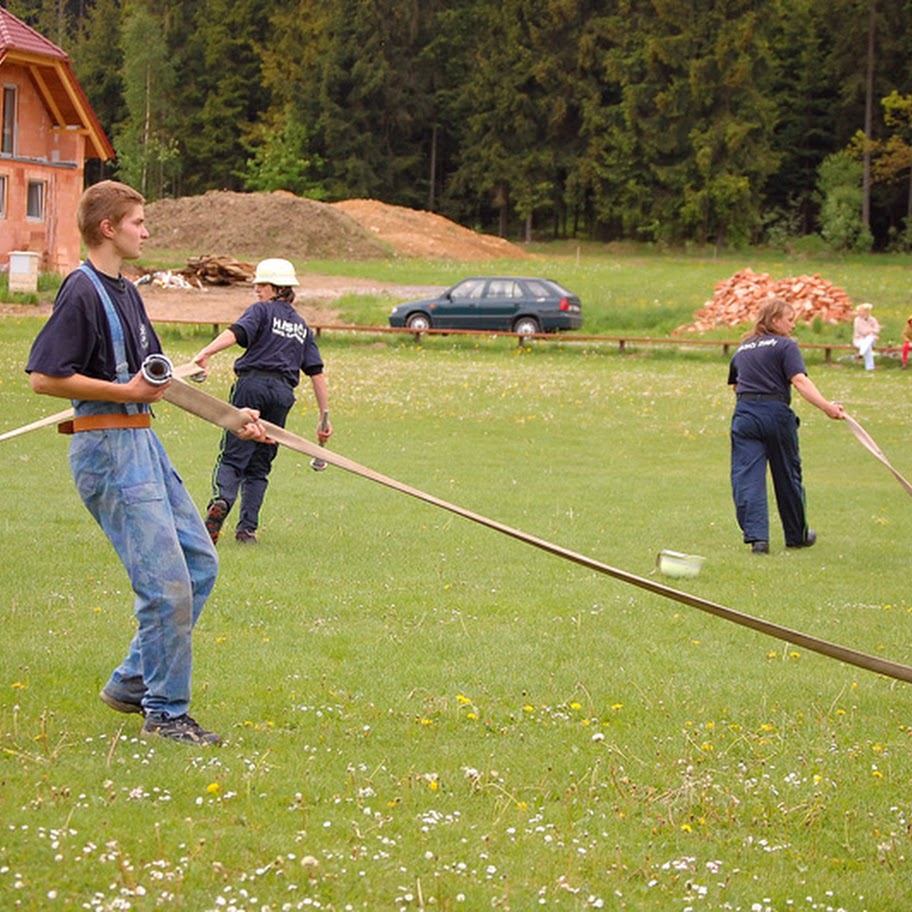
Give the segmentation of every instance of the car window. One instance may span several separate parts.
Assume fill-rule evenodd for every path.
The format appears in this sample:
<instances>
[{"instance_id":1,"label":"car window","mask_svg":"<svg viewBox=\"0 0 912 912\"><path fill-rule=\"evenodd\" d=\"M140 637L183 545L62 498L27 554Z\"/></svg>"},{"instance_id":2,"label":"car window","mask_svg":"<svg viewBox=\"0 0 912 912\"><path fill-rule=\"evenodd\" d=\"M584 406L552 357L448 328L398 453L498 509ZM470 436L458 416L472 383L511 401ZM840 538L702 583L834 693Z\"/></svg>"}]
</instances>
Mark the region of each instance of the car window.
<instances>
[{"instance_id":1,"label":"car window","mask_svg":"<svg viewBox=\"0 0 912 912\"><path fill-rule=\"evenodd\" d=\"M568 297L572 297L573 293L558 283L552 280L551 284L557 291L560 296Z\"/></svg>"},{"instance_id":2,"label":"car window","mask_svg":"<svg viewBox=\"0 0 912 912\"><path fill-rule=\"evenodd\" d=\"M484 290L485 282L483 279L467 279L453 287L450 294L452 298L469 299L477 299L481 297Z\"/></svg>"},{"instance_id":3,"label":"car window","mask_svg":"<svg viewBox=\"0 0 912 912\"><path fill-rule=\"evenodd\" d=\"M521 297L523 293L515 281L508 279L494 279L489 282L487 296L495 298L505 299Z\"/></svg>"},{"instance_id":4,"label":"car window","mask_svg":"<svg viewBox=\"0 0 912 912\"><path fill-rule=\"evenodd\" d=\"M551 291L543 282L536 280L532 280L527 282L528 289L531 296L537 298L545 298L553 295Z\"/></svg>"}]
</instances>

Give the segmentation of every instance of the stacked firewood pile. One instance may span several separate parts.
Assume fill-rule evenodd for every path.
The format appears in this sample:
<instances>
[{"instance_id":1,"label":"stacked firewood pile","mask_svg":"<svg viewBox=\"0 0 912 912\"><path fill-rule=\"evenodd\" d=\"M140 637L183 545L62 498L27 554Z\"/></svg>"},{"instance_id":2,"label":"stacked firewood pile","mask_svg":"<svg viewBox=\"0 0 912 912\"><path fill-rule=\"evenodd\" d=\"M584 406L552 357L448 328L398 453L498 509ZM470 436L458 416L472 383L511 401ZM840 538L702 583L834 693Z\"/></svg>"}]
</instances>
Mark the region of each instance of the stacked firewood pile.
<instances>
[{"instance_id":1,"label":"stacked firewood pile","mask_svg":"<svg viewBox=\"0 0 912 912\"><path fill-rule=\"evenodd\" d=\"M255 268L252 264L226 256L202 256L189 258L187 266L180 273L189 278L191 282L198 285L215 285L219 286L235 284L248 283L254 278Z\"/></svg>"},{"instance_id":2,"label":"stacked firewood pile","mask_svg":"<svg viewBox=\"0 0 912 912\"><path fill-rule=\"evenodd\" d=\"M781 297L794 307L797 321L809 323L817 318L832 324L852 320L854 306L844 290L815 274L774 280L768 275L747 268L716 284L713 298L694 314L695 321L679 328L677 332L702 332L721 326L735 327L750 323L754 320L761 304L771 297Z\"/></svg>"}]
</instances>

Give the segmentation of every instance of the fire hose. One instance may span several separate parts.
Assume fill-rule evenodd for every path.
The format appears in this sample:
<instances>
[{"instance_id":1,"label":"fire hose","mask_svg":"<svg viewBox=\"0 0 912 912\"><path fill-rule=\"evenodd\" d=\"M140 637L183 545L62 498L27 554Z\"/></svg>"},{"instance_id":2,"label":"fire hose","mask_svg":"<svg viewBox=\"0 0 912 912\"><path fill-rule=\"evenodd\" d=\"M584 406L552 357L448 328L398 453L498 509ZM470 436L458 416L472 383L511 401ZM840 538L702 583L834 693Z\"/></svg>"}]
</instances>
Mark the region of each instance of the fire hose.
<instances>
[{"instance_id":1,"label":"fire hose","mask_svg":"<svg viewBox=\"0 0 912 912\"><path fill-rule=\"evenodd\" d=\"M880 461L881 461L894 476L905 490L912 496L912 486L892 465L876 443L859 423L855 419L846 414L845 420L856 439Z\"/></svg>"},{"instance_id":2,"label":"fire hose","mask_svg":"<svg viewBox=\"0 0 912 912\"><path fill-rule=\"evenodd\" d=\"M174 377L187 377L202 376L203 373L198 365L191 363L175 368L166 356L157 354L148 355L141 366L141 370L146 380L154 386L162 386ZM0 441L11 439L37 429L59 424L74 417L74 408L69 408L9 431L0 435Z\"/></svg>"},{"instance_id":3,"label":"fire hose","mask_svg":"<svg viewBox=\"0 0 912 912\"><path fill-rule=\"evenodd\" d=\"M446 501L384 475L314 443L277 425L261 420L261 424L270 438L280 445L420 500L559 557L665 598L678 602L799 647L895 679L912 683L912 667L850 648L753 616L643 577L616 568ZM191 363L175 369L163 398L181 409L230 432L237 433L250 421L249 415L229 403L190 385L183 378L199 375L199 366ZM73 415L70 410L0 436L2 440Z\"/></svg>"},{"instance_id":4,"label":"fire hose","mask_svg":"<svg viewBox=\"0 0 912 912\"><path fill-rule=\"evenodd\" d=\"M640 576L626 572L443 500L358 464L337 453L317 445L281 427L261 421L269 437L286 447L418 499L557 556L666 598L671 599L800 647L900 680L912 683L912 668L901 664L820 639L762 619L757 618ZM165 399L183 409L234 433L249 422L249 417L228 403L191 386L181 379L175 379L166 392Z\"/></svg>"}]
</instances>

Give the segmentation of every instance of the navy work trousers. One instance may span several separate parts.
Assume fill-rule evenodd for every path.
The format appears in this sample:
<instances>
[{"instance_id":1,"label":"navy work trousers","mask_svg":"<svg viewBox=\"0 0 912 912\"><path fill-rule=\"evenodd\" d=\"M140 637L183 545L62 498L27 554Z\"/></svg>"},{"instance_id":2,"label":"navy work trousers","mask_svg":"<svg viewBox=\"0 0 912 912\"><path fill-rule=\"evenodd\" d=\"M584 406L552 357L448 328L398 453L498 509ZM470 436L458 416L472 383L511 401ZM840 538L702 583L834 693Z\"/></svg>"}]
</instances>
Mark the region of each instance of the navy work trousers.
<instances>
[{"instance_id":1,"label":"navy work trousers","mask_svg":"<svg viewBox=\"0 0 912 912\"><path fill-rule=\"evenodd\" d=\"M253 440L243 440L225 431L222 438L220 453L213 475L213 495L225 499L230 508L240 494L241 501L240 513L236 530L254 533L259 526L259 515L268 484L268 477L279 445L259 443ZM249 407L259 410L261 418L281 427L285 426L287 416L295 401L293 387L279 375L255 371L239 376L232 390L230 400L238 408Z\"/></svg>"},{"instance_id":2,"label":"navy work trousers","mask_svg":"<svg viewBox=\"0 0 912 912\"><path fill-rule=\"evenodd\" d=\"M798 546L805 542L807 534L805 491L803 487L798 437L799 418L786 403L771 401L739 401L736 405L731 424L731 484L737 519L746 543L769 540L769 515L767 498L766 471L768 464L772 477L777 505L784 532L786 546Z\"/></svg>"}]
</instances>

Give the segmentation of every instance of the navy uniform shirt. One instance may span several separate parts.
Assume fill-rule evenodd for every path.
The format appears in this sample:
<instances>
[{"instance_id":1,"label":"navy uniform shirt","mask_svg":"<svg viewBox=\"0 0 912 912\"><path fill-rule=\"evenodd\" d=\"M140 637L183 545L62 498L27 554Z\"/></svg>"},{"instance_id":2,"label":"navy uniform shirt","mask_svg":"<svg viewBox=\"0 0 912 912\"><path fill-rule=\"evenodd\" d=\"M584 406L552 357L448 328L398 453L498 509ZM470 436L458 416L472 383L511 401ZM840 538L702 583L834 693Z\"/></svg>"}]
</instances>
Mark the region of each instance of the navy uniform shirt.
<instances>
[{"instance_id":1,"label":"navy uniform shirt","mask_svg":"<svg viewBox=\"0 0 912 912\"><path fill-rule=\"evenodd\" d=\"M116 364L107 315L90 278L77 269L68 275L57 294L52 313L34 341L26 367L27 372L34 371L56 377L68 377L78 374L108 381L116 381ZM133 284L122 277L114 279L94 270L100 277L120 318L124 335L124 344L130 375L138 372L145 357L152 353L162 353L161 344L151 325L141 297Z\"/></svg>"},{"instance_id":2,"label":"navy uniform shirt","mask_svg":"<svg viewBox=\"0 0 912 912\"><path fill-rule=\"evenodd\" d=\"M742 342L730 361L728 384L736 386L736 393L750 393L782 396L785 402L790 402L791 390L791 378L797 374L807 372L798 344L791 338L774 334L754 336Z\"/></svg>"},{"instance_id":3,"label":"navy uniform shirt","mask_svg":"<svg viewBox=\"0 0 912 912\"><path fill-rule=\"evenodd\" d=\"M240 346L246 349L245 353L234 362L234 371L239 374L247 370L259 370L280 373L293 387L298 385L301 371L311 377L323 372L323 363L312 333L304 320L287 301L273 299L265 302L259 301L250 306L230 328L235 335Z\"/></svg>"}]
</instances>

